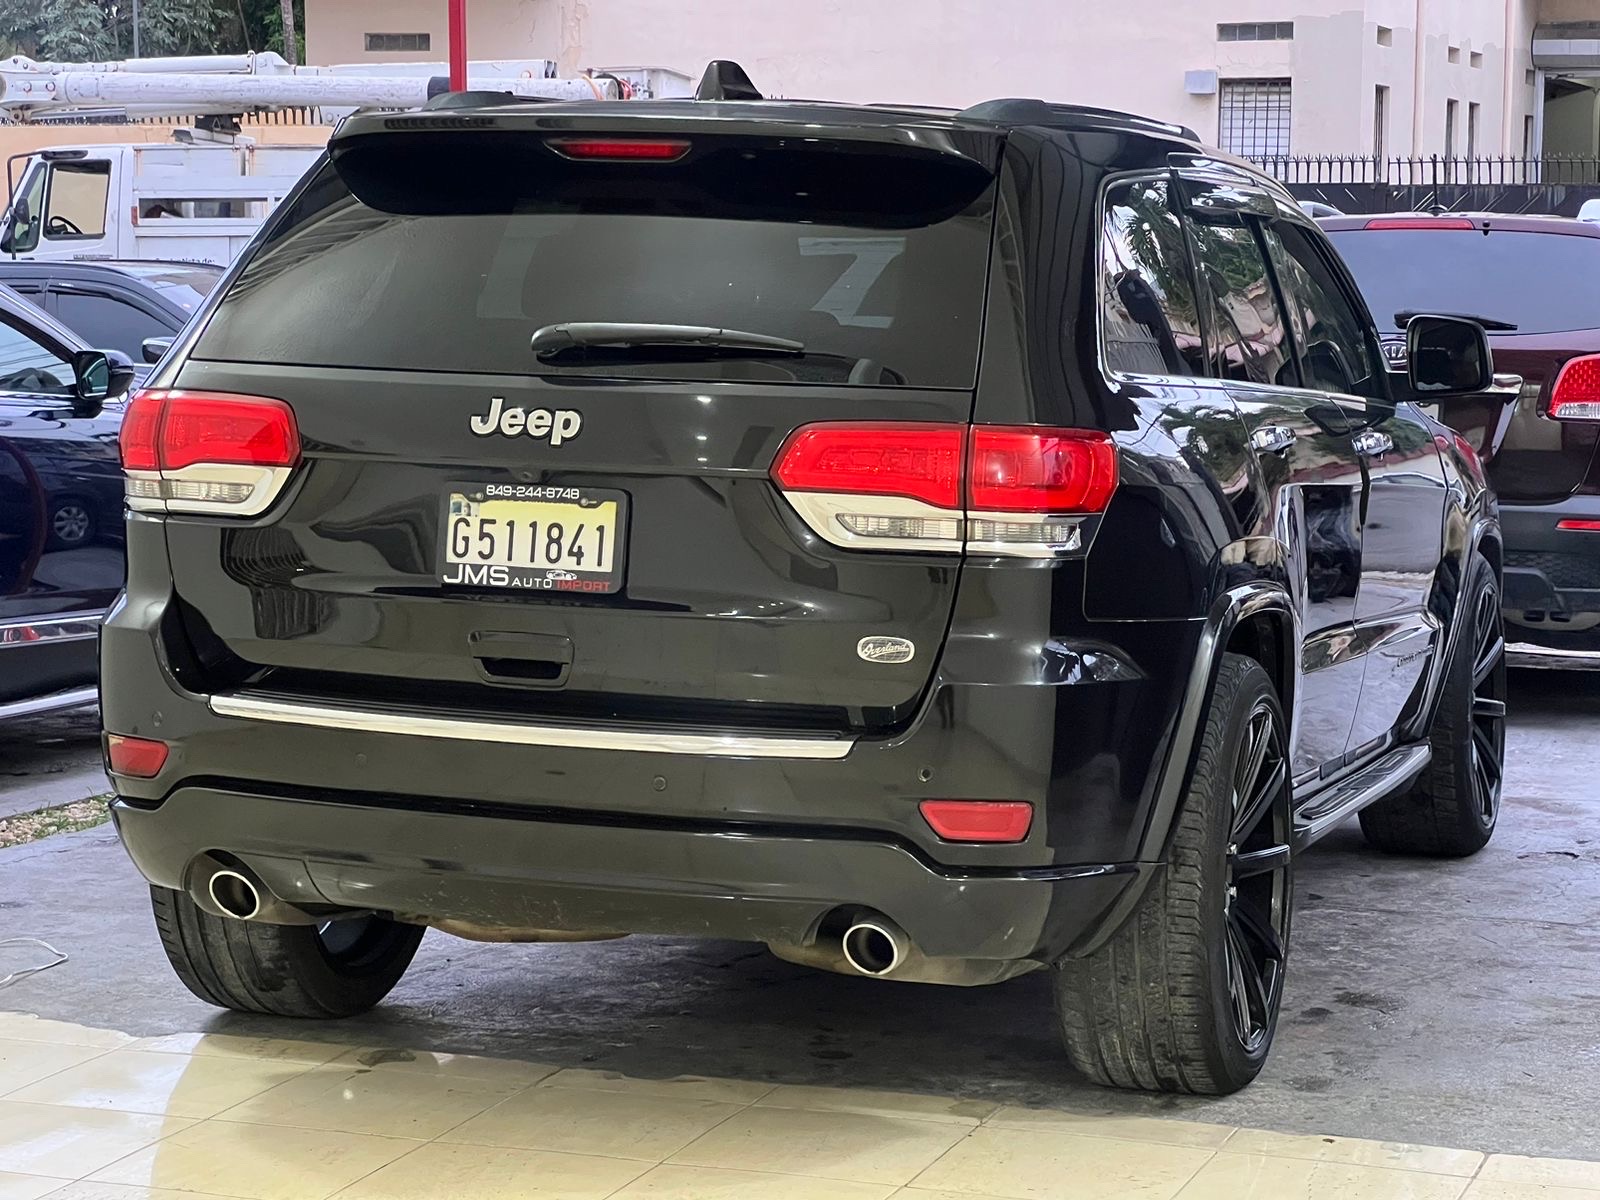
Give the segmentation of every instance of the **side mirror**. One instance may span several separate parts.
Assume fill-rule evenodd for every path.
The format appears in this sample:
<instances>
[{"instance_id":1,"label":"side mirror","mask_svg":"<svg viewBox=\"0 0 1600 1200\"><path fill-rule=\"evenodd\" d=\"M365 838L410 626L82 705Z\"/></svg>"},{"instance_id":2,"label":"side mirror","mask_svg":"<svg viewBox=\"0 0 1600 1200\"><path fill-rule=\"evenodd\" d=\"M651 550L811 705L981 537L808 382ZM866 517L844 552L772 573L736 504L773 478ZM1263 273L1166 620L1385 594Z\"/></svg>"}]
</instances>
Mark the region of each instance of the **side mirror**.
<instances>
[{"instance_id":1,"label":"side mirror","mask_svg":"<svg viewBox=\"0 0 1600 1200\"><path fill-rule=\"evenodd\" d=\"M142 358L146 364L157 364L170 348L176 339L171 336L145 338L141 345Z\"/></svg>"},{"instance_id":2,"label":"side mirror","mask_svg":"<svg viewBox=\"0 0 1600 1200\"><path fill-rule=\"evenodd\" d=\"M72 360L75 379L74 394L79 401L89 403L102 401L110 396L112 368L110 357L105 351L86 350L75 353Z\"/></svg>"},{"instance_id":3,"label":"side mirror","mask_svg":"<svg viewBox=\"0 0 1600 1200\"><path fill-rule=\"evenodd\" d=\"M106 351L110 366L109 397L118 398L126 395L140 379L141 371L125 353L117 350Z\"/></svg>"},{"instance_id":4,"label":"side mirror","mask_svg":"<svg viewBox=\"0 0 1600 1200\"><path fill-rule=\"evenodd\" d=\"M1418 314L1407 325L1407 381L1416 401L1426 403L1455 396L1481 393L1490 388L1494 378L1492 354L1486 332L1477 322L1457 317Z\"/></svg>"}]
</instances>

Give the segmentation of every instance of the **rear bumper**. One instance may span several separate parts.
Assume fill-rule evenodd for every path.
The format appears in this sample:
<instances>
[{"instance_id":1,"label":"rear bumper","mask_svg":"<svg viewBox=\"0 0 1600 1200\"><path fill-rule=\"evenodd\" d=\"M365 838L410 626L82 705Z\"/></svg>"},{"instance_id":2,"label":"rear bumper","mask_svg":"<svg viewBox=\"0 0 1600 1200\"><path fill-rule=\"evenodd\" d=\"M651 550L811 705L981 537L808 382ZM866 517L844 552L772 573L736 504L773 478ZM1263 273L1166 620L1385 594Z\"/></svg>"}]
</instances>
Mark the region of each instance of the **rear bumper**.
<instances>
[{"instance_id":1,"label":"rear bumper","mask_svg":"<svg viewBox=\"0 0 1600 1200\"><path fill-rule=\"evenodd\" d=\"M824 917L840 909L869 909L892 918L927 957L1047 963L1060 957L1105 920L1123 894L1149 868L1131 864L1004 870L944 867L895 841L842 835L838 829L770 828L683 822L623 825L608 819L409 802L380 807L321 798L252 794L208 787L182 787L154 808L119 798L112 809L123 842L141 873L158 886L191 891L199 855L220 850L249 866L274 893L298 905L375 909L413 920L617 934L633 932L722 938L798 946L811 943Z\"/></svg>"},{"instance_id":2,"label":"rear bumper","mask_svg":"<svg viewBox=\"0 0 1600 1200\"><path fill-rule=\"evenodd\" d=\"M1600 520L1600 496L1576 495L1556 504L1523 506L1501 503L1501 517L1506 549L1503 605L1507 623L1508 661L1514 666L1600 669L1600 532L1561 530L1557 525L1564 519Z\"/></svg>"}]
</instances>

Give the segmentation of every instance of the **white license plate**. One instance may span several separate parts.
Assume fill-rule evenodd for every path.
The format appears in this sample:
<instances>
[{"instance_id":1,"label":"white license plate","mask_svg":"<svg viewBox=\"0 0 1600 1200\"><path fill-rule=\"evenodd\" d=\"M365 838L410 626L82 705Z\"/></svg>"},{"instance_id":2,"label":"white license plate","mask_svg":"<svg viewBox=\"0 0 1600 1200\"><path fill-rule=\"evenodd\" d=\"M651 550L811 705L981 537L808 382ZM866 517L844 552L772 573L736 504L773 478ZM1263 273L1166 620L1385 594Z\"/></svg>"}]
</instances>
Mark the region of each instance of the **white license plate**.
<instances>
[{"instance_id":1,"label":"white license plate","mask_svg":"<svg viewBox=\"0 0 1600 1200\"><path fill-rule=\"evenodd\" d=\"M617 490L520 484L452 485L445 498L441 582L452 586L600 593L616 592L622 585L626 530L627 495Z\"/></svg>"}]
</instances>

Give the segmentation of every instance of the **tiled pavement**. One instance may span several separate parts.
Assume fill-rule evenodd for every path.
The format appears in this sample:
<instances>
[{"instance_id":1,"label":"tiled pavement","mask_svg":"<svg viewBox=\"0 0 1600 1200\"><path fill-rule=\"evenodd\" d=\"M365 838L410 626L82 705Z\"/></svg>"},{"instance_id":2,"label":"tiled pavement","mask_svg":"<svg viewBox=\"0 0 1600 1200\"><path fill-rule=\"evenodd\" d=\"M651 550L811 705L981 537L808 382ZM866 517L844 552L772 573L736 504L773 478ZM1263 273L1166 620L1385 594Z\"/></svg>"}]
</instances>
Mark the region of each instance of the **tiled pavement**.
<instances>
[{"instance_id":1,"label":"tiled pavement","mask_svg":"<svg viewBox=\"0 0 1600 1200\"><path fill-rule=\"evenodd\" d=\"M1016 1108L941 1097L710 1079L649 1080L507 1060L199 1034L146 1039L0 1011L0 1200L194 1200L214 1196L267 1200L603 1200L1110 1200L1600 1200L1600 1162L1486 1155L1473 1150L1285 1134L1171 1120Z\"/></svg>"}]
</instances>

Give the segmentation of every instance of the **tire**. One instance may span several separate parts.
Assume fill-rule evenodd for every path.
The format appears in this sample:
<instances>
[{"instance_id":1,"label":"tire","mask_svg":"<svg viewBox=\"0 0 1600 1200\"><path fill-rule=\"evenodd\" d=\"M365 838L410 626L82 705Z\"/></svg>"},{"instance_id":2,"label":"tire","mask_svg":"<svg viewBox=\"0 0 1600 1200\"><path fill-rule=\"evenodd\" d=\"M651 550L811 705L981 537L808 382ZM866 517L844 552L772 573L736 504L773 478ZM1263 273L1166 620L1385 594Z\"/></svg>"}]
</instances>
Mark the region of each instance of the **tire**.
<instances>
[{"instance_id":1,"label":"tire","mask_svg":"<svg viewBox=\"0 0 1600 1200\"><path fill-rule=\"evenodd\" d=\"M1448 664L1440 702L1429 734L1433 755L1428 767L1407 791L1375 802L1360 813L1361 828L1370 845L1390 853L1464 858L1482 849L1492 837L1499 813L1503 777L1506 681L1505 648L1499 584L1491 564L1475 552L1467 563L1461 627Z\"/></svg>"},{"instance_id":2,"label":"tire","mask_svg":"<svg viewBox=\"0 0 1600 1200\"><path fill-rule=\"evenodd\" d=\"M1091 956L1059 963L1054 973L1056 1011L1069 1060L1078 1071L1100 1085L1170 1092L1226 1095L1246 1085L1260 1072L1271 1046L1281 1002L1292 899L1291 814L1285 716L1270 678L1256 661L1232 654L1225 655L1202 732L1196 765L1172 834L1168 863L1122 928Z\"/></svg>"},{"instance_id":3,"label":"tire","mask_svg":"<svg viewBox=\"0 0 1600 1200\"><path fill-rule=\"evenodd\" d=\"M321 1019L352 1016L372 1008L391 991L413 959L425 929L378 917L332 922L324 926L286 926L236 920L213 915L200 908L186 892L154 887L150 888L155 919L167 956L179 978L198 998L219 1007L250 1013Z\"/></svg>"}]
</instances>

